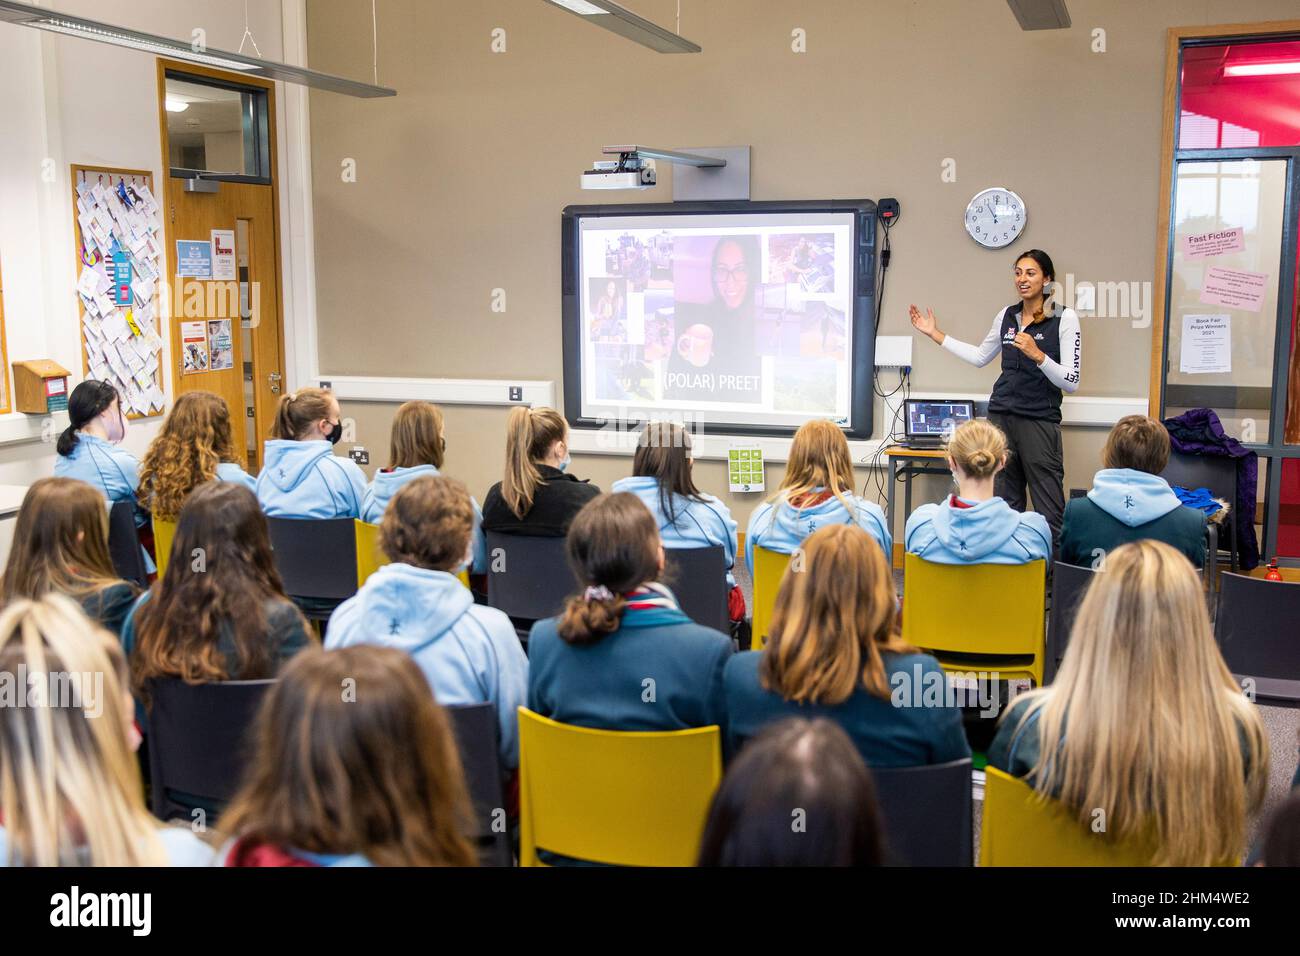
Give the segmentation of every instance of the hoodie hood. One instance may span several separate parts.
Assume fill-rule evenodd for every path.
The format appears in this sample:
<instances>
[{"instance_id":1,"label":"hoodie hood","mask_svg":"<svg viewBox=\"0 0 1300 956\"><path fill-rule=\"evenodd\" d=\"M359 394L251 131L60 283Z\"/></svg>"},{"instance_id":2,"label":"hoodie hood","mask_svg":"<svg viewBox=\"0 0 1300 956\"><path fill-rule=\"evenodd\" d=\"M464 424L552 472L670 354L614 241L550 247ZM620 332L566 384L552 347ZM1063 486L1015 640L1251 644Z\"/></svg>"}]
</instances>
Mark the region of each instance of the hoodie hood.
<instances>
[{"instance_id":1,"label":"hoodie hood","mask_svg":"<svg viewBox=\"0 0 1300 956\"><path fill-rule=\"evenodd\" d=\"M932 517L932 525L936 539L948 550L972 562L977 562L999 550L1014 536L1019 527L1019 515L999 496L963 508L955 507L947 501L936 508Z\"/></svg>"},{"instance_id":2,"label":"hoodie hood","mask_svg":"<svg viewBox=\"0 0 1300 956\"><path fill-rule=\"evenodd\" d=\"M333 455L333 446L325 439L303 441L276 439L265 442L265 460L259 477L264 477L280 491L289 491L299 486L310 471L322 459Z\"/></svg>"},{"instance_id":3,"label":"hoodie hood","mask_svg":"<svg viewBox=\"0 0 1300 956\"><path fill-rule=\"evenodd\" d=\"M1132 469L1104 469L1097 472L1087 497L1106 513L1129 527L1136 527L1157 519L1180 507L1181 503L1166 481L1159 476Z\"/></svg>"},{"instance_id":4,"label":"hoodie hood","mask_svg":"<svg viewBox=\"0 0 1300 956\"><path fill-rule=\"evenodd\" d=\"M387 471L381 470L375 472L372 483L376 496L382 496L386 503L404 484L421 476L439 476L438 468L430 464L408 467L398 467Z\"/></svg>"},{"instance_id":5,"label":"hoodie hood","mask_svg":"<svg viewBox=\"0 0 1300 956\"><path fill-rule=\"evenodd\" d=\"M854 511L847 512L838 497L831 495L826 500L813 505L797 507L787 502L781 502L772 509L772 520L774 529L797 544L823 526L854 523L857 517ZM857 503L851 492L845 492L843 497L850 502L850 508L855 507ZM811 495L825 494L825 489L816 488Z\"/></svg>"},{"instance_id":6,"label":"hoodie hood","mask_svg":"<svg viewBox=\"0 0 1300 956\"><path fill-rule=\"evenodd\" d=\"M354 599L357 603L356 623L365 634L367 643L396 648L410 653L440 638L454 626L473 604L471 592L452 574L395 563L381 567L369 577Z\"/></svg>"}]
</instances>

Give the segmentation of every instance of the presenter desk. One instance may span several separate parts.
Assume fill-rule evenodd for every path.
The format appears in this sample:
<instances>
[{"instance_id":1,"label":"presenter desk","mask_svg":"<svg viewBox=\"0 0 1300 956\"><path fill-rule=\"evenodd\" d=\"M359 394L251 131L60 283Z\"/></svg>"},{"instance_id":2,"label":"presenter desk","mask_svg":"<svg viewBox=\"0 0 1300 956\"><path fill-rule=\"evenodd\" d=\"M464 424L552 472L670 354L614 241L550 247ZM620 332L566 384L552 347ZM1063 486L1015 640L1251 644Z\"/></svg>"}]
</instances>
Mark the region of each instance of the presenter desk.
<instances>
[{"instance_id":1,"label":"presenter desk","mask_svg":"<svg viewBox=\"0 0 1300 956\"><path fill-rule=\"evenodd\" d=\"M886 515L891 536L894 532L894 523L896 507L896 485L900 479L904 484L904 523L912 511L912 480L917 475L934 475L952 477L946 462L946 448L929 449L911 448L901 445L892 445L885 450L888 482Z\"/></svg>"}]
</instances>

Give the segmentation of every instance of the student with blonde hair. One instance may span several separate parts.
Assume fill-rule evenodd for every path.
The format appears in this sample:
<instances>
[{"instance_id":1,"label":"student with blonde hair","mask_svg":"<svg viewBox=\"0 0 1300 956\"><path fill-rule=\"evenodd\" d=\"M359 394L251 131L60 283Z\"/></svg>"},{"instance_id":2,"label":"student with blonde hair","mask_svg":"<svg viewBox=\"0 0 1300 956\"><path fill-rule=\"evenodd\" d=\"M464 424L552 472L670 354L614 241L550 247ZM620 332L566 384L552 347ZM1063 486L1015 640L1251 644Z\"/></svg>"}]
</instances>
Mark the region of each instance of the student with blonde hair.
<instances>
[{"instance_id":1,"label":"student with blonde hair","mask_svg":"<svg viewBox=\"0 0 1300 956\"><path fill-rule=\"evenodd\" d=\"M1053 543L1048 523L1040 513L1015 511L995 491L995 477L1006 467L1008 456L1007 440L999 427L985 420L972 420L957 426L948 443L946 460L957 486L957 493L949 495L945 503L921 505L908 519L905 530L906 551L932 562L947 564L1022 564L1049 557Z\"/></svg>"},{"instance_id":2,"label":"student with blonde hair","mask_svg":"<svg viewBox=\"0 0 1300 956\"><path fill-rule=\"evenodd\" d=\"M467 835L473 824L460 759L446 712L435 701L420 670L406 653L390 648L356 647L332 651L306 650L287 667L266 698L254 726L254 756L243 786L219 821L219 830L233 839L221 852L226 866L262 867L359 866L473 866L477 861Z\"/></svg>"},{"instance_id":3,"label":"student with blonde hair","mask_svg":"<svg viewBox=\"0 0 1300 956\"><path fill-rule=\"evenodd\" d=\"M944 762L970 756L959 707L923 696L927 685L947 686L937 660L901 641L898 608L889 562L871 537L855 525L824 526L803 542L803 566L786 570L779 589L766 648L734 655L723 672L731 750L735 751L768 724L786 717L827 718L844 728L868 766L910 766Z\"/></svg>"},{"instance_id":4,"label":"student with blonde hair","mask_svg":"<svg viewBox=\"0 0 1300 956\"><path fill-rule=\"evenodd\" d=\"M262 468L256 484L256 494L266 515L274 517L307 518L360 518L366 483L364 473L351 459L334 455L333 448L342 437L343 429L339 403L330 391L318 388L304 388L280 398L271 439L266 442Z\"/></svg>"},{"instance_id":5,"label":"student with blonde hair","mask_svg":"<svg viewBox=\"0 0 1300 956\"><path fill-rule=\"evenodd\" d=\"M341 604L330 618L325 643L328 648L379 644L409 653L423 672L437 699L447 705L493 704L498 717L500 750L504 766L510 770L518 766L517 708L526 700L528 662L511 621L501 610L476 604L469 590L454 575L470 553L473 522L472 500L462 482L443 476L422 475L407 483L393 496L382 518L380 546L390 561L369 577L356 595Z\"/></svg>"},{"instance_id":6,"label":"student with blonde hair","mask_svg":"<svg viewBox=\"0 0 1300 956\"><path fill-rule=\"evenodd\" d=\"M1234 681L1215 643L1198 576L1190 562L1166 543L1144 540L1121 546L1109 554L1103 573L1096 574L1078 610L1062 665L1053 684L1023 695L1005 712L988 754L989 764L1029 782L1039 793L1059 801L1085 826L1092 826L1100 810L1107 824L1100 840L1151 842L1156 865L1189 866L1221 865L1241 858L1248 818L1262 803L1268 778L1268 745L1257 709Z\"/></svg>"},{"instance_id":7,"label":"student with blonde hair","mask_svg":"<svg viewBox=\"0 0 1300 956\"><path fill-rule=\"evenodd\" d=\"M361 520L376 524L380 522L393 495L412 480L422 476L438 476L443 466L446 448L443 412L437 405L423 401L410 401L401 405L395 414L392 425L388 466L377 471L366 490L362 506ZM478 503L470 498L474 514L472 574L486 574L486 543L481 528L482 515Z\"/></svg>"},{"instance_id":8,"label":"student with blonde hair","mask_svg":"<svg viewBox=\"0 0 1300 956\"><path fill-rule=\"evenodd\" d=\"M60 593L77 601L86 614L115 635L120 635L124 620L139 592L135 585L120 579L112 564L107 543L107 515L101 494L94 487L70 478L42 478L33 483L25 495L16 520L8 558L0 588L0 605L22 598L38 599L48 593Z\"/></svg>"},{"instance_id":9,"label":"student with blonde hair","mask_svg":"<svg viewBox=\"0 0 1300 956\"><path fill-rule=\"evenodd\" d=\"M814 419L800 427L793 438L785 473L778 492L752 512L748 525L745 546L747 564L752 573L754 548L758 546L783 554L792 554L810 534L824 526L835 524L858 525L873 538L887 556L892 556L892 536L881 506L855 495L852 460L843 431L830 420Z\"/></svg>"},{"instance_id":10,"label":"student with blonde hair","mask_svg":"<svg viewBox=\"0 0 1300 956\"><path fill-rule=\"evenodd\" d=\"M483 506L482 530L545 537L563 537L577 512L601 492L597 487L566 472L570 462L567 422L555 409L517 406L511 410L507 425L505 478L489 490Z\"/></svg>"},{"instance_id":11,"label":"student with blonde hair","mask_svg":"<svg viewBox=\"0 0 1300 956\"><path fill-rule=\"evenodd\" d=\"M132 722L132 701L126 687L126 668L117 639L89 621L72 600L54 593L36 600L16 599L0 611L0 673L28 675L25 706L0 706L0 866L208 866L214 852L187 828L162 826L145 808L139 766L133 749L141 742ZM49 692L34 699L27 689L38 685Z\"/></svg>"},{"instance_id":12,"label":"student with blonde hair","mask_svg":"<svg viewBox=\"0 0 1300 956\"><path fill-rule=\"evenodd\" d=\"M239 461L233 440L229 408L223 398L208 391L189 391L178 396L158 433L151 443L140 467L138 498L158 518L174 521L189 493L198 485L210 481L233 481L255 491L256 479L245 472Z\"/></svg>"}]
</instances>

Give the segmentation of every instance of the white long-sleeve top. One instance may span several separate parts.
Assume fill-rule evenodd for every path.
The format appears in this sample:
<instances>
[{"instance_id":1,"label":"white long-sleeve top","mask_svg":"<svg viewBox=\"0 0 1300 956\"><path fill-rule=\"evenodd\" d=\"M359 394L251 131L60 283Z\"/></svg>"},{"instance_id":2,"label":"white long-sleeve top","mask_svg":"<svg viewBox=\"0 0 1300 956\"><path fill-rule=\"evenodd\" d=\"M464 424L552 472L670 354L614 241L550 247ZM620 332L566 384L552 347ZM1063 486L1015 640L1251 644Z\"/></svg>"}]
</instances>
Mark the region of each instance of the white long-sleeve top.
<instances>
[{"instance_id":1,"label":"white long-sleeve top","mask_svg":"<svg viewBox=\"0 0 1300 956\"><path fill-rule=\"evenodd\" d=\"M1081 367L1081 332L1077 312L1066 307L1062 312L1058 328L1062 362L1058 363L1047 355L1038 366L1051 383L1066 393L1073 393L1079 388ZM946 334L941 347L959 358L977 367L984 367L998 355L1002 348L1001 334L1006 308L995 314L990 330L978 347ZM1023 312L1019 321L1020 331L1025 329Z\"/></svg>"}]
</instances>

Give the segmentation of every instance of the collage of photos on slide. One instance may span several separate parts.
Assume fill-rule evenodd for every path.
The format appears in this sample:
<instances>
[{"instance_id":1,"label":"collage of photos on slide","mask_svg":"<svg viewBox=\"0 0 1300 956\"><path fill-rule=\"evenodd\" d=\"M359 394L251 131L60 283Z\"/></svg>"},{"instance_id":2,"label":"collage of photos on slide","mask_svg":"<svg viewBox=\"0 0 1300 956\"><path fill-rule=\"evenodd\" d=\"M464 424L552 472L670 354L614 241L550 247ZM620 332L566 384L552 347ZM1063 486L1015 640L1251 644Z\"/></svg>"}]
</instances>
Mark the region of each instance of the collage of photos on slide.
<instances>
[{"instance_id":1,"label":"collage of photos on slide","mask_svg":"<svg viewBox=\"0 0 1300 956\"><path fill-rule=\"evenodd\" d=\"M718 402L748 404L760 410L831 415L836 411L840 376L845 374L850 277L836 276L835 235L829 232L675 236L666 231L639 230L604 236L604 275L587 277L585 326L595 356L595 400L631 404L669 402Z\"/></svg>"}]
</instances>

